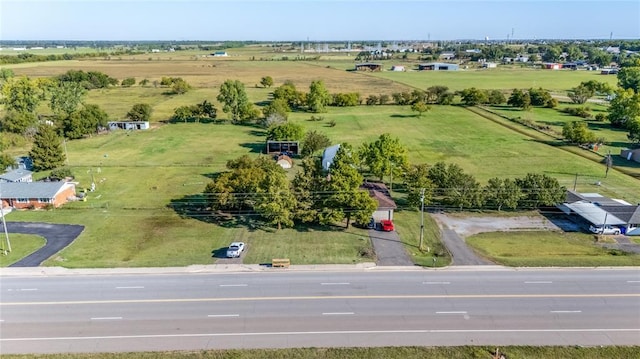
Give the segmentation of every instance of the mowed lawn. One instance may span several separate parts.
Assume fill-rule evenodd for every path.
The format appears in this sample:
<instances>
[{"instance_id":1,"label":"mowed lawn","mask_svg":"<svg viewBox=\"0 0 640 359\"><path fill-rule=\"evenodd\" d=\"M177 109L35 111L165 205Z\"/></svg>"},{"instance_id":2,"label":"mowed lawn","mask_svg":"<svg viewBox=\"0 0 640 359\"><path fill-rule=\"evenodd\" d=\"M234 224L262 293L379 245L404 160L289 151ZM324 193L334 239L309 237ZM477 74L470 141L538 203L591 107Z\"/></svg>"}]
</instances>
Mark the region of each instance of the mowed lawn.
<instances>
[{"instance_id":1,"label":"mowed lawn","mask_svg":"<svg viewBox=\"0 0 640 359\"><path fill-rule=\"evenodd\" d=\"M9 239L11 248L11 252L4 252L4 250L8 250L8 246L6 240L4 232L0 232L2 244L0 247L0 267L6 267L18 261L45 245L46 241L43 237L25 234L16 234L12 233L9 235Z\"/></svg>"},{"instance_id":2,"label":"mowed lawn","mask_svg":"<svg viewBox=\"0 0 640 359\"><path fill-rule=\"evenodd\" d=\"M496 232L479 234L466 238L466 242L478 252L500 264L511 266L529 266L533 267L548 266L558 266L562 267L577 266L640 266L640 255L634 254L626 254L622 251L603 248L595 244L593 235L577 233L566 233L543 231L545 232Z\"/></svg>"}]
</instances>

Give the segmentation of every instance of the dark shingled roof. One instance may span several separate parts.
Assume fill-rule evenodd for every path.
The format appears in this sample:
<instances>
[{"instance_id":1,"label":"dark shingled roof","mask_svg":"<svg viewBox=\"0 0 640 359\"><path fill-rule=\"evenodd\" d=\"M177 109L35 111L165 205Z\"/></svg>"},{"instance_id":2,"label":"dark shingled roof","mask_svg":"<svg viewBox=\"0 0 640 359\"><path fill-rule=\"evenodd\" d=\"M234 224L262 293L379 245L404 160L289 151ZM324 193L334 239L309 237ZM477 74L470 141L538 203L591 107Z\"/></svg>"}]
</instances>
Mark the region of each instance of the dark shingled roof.
<instances>
[{"instance_id":1,"label":"dark shingled roof","mask_svg":"<svg viewBox=\"0 0 640 359\"><path fill-rule=\"evenodd\" d=\"M378 203L378 208L394 209L398 208L394 201L391 197L388 189L384 183L370 182L365 182L360 188L368 190L370 196L375 199Z\"/></svg>"}]
</instances>

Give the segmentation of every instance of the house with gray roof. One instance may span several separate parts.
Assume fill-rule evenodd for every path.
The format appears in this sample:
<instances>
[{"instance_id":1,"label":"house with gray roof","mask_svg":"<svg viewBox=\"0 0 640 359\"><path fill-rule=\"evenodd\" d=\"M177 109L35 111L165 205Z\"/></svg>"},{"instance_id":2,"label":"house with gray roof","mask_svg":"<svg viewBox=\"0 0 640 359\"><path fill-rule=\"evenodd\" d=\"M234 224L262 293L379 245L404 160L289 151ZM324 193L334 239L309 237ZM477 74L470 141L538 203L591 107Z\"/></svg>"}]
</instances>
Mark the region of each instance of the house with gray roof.
<instances>
[{"instance_id":1,"label":"house with gray roof","mask_svg":"<svg viewBox=\"0 0 640 359\"><path fill-rule=\"evenodd\" d=\"M4 182L0 184L0 205L17 209L36 209L43 208L48 206L59 207L70 200L76 198L75 184L61 181L59 182Z\"/></svg>"},{"instance_id":2,"label":"house with gray roof","mask_svg":"<svg viewBox=\"0 0 640 359\"><path fill-rule=\"evenodd\" d=\"M28 170L19 168L0 174L0 182L33 182L32 174L33 172Z\"/></svg>"}]
</instances>

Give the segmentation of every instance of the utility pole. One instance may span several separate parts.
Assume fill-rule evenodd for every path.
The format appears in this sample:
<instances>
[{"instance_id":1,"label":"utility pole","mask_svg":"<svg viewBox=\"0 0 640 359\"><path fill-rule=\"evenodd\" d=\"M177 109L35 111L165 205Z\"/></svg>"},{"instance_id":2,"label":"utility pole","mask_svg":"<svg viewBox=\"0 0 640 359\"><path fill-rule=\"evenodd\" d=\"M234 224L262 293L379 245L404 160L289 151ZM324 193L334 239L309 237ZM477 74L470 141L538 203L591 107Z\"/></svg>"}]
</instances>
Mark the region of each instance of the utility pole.
<instances>
[{"instance_id":1,"label":"utility pole","mask_svg":"<svg viewBox=\"0 0 640 359\"><path fill-rule=\"evenodd\" d=\"M8 234L7 226L6 225L4 213L3 206L1 198L1 180L0 183L0 217L2 218L2 222L6 240L7 246L6 250L3 247L3 254L6 256L7 252L11 252L11 246Z\"/></svg>"},{"instance_id":2,"label":"utility pole","mask_svg":"<svg viewBox=\"0 0 640 359\"><path fill-rule=\"evenodd\" d=\"M424 206L425 192L425 188L422 188L420 193L421 207L421 222L420 233L419 250L421 250L421 252L423 248L424 228Z\"/></svg>"},{"instance_id":3,"label":"utility pole","mask_svg":"<svg viewBox=\"0 0 640 359\"><path fill-rule=\"evenodd\" d=\"M578 177L578 173L576 173L574 183L573 189L575 192L577 185Z\"/></svg>"}]
</instances>

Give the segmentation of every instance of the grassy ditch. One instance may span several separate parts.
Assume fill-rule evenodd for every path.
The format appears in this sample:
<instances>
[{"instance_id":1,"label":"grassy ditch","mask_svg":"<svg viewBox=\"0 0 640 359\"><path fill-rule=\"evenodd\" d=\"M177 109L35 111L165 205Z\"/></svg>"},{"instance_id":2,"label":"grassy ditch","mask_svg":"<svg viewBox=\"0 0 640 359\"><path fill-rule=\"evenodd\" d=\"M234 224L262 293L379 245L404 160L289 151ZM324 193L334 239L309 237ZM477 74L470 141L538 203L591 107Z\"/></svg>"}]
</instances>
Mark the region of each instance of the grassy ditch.
<instances>
[{"instance_id":1,"label":"grassy ditch","mask_svg":"<svg viewBox=\"0 0 640 359\"><path fill-rule=\"evenodd\" d=\"M546 267L550 266L567 267L624 266L640 266L640 255L627 253L619 250L604 248L595 243L594 236L580 233L566 233L543 231L534 232L498 232L482 233L466 238L466 243L483 255L500 264L511 266L534 267Z\"/></svg>"},{"instance_id":2,"label":"grassy ditch","mask_svg":"<svg viewBox=\"0 0 640 359\"><path fill-rule=\"evenodd\" d=\"M433 359L491 359L495 356L496 347L469 346L459 347L394 347L372 348L318 348L282 349L226 350L219 350L172 352L114 353L74 354L3 355L7 359L32 359L36 358L49 359L161 359L167 358L178 359L220 359L224 358L245 359L359 359L367 358L406 359L428 358ZM500 352L510 359L546 359L569 358L579 359L624 358L635 358L640 350L639 346L621 347L608 346L604 347L551 347L512 346L498 348Z\"/></svg>"}]
</instances>

